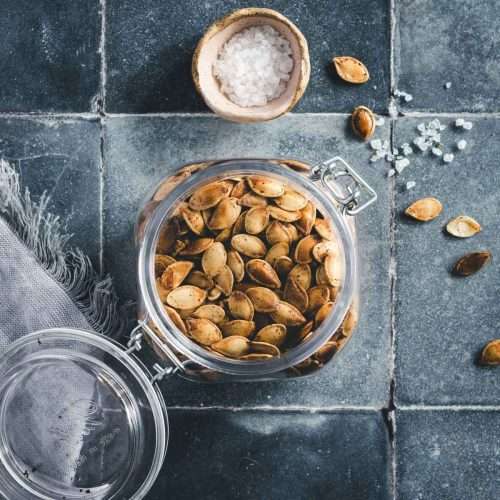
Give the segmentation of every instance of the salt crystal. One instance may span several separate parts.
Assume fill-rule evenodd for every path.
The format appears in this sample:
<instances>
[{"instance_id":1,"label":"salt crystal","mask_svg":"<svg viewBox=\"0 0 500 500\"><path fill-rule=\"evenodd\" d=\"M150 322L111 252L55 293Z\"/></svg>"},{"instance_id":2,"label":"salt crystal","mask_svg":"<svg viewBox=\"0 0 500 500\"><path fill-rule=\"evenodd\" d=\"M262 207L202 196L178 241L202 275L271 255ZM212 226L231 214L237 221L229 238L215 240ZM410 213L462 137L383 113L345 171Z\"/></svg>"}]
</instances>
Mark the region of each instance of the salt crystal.
<instances>
[{"instance_id":1,"label":"salt crystal","mask_svg":"<svg viewBox=\"0 0 500 500\"><path fill-rule=\"evenodd\" d=\"M473 124L472 122L464 121L463 126L464 130L471 130L473 128Z\"/></svg>"},{"instance_id":2,"label":"salt crystal","mask_svg":"<svg viewBox=\"0 0 500 500\"><path fill-rule=\"evenodd\" d=\"M441 148L437 147L433 147L431 150L432 154L439 157L443 155Z\"/></svg>"},{"instance_id":3,"label":"salt crystal","mask_svg":"<svg viewBox=\"0 0 500 500\"><path fill-rule=\"evenodd\" d=\"M272 26L263 25L250 27L237 33L223 46L213 67L213 73L220 83L221 89L231 101L243 107L262 106L282 95L286 88L286 83L289 79L294 63L291 48L289 41L280 34Z\"/></svg>"},{"instance_id":4,"label":"salt crystal","mask_svg":"<svg viewBox=\"0 0 500 500\"><path fill-rule=\"evenodd\" d=\"M406 158L401 158L403 159L397 159L395 162L395 170L399 173L401 173L406 167L410 165L410 160Z\"/></svg>"},{"instance_id":5,"label":"salt crystal","mask_svg":"<svg viewBox=\"0 0 500 500\"><path fill-rule=\"evenodd\" d=\"M409 94L406 94L404 97L405 102L411 102L413 100L413 96Z\"/></svg>"},{"instance_id":6,"label":"salt crystal","mask_svg":"<svg viewBox=\"0 0 500 500\"><path fill-rule=\"evenodd\" d=\"M467 142L466 141L462 139L463 140L459 140L456 145L458 150L464 150L466 148L467 144Z\"/></svg>"},{"instance_id":7,"label":"salt crystal","mask_svg":"<svg viewBox=\"0 0 500 500\"><path fill-rule=\"evenodd\" d=\"M381 126L385 123L385 119L382 117L378 117L375 122L377 126Z\"/></svg>"},{"instance_id":8,"label":"salt crystal","mask_svg":"<svg viewBox=\"0 0 500 500\"><path fill-rule=\"evenodd\" d=\"M416 182L414 181L408 181L406 184L406 190L410 190L416 186Z\"/></svg>"},{"instance_id":9,"label":"salt crystal","mask_svg":"<svg viewBox=\"0 0 500 500\"><path fill-rule=\"evenodd\" d=\"M370 141L370 145L373 150L380 150L382 147L382 141L379 139L374 139Z\"/></svg>"},{"instance_id":10,"label":"salt crystal","mask_svg":"<svg viewBox=\"0 0 500 500\"><path fill-rule=\"evenodd\" d=\"M390 169L388 172L387 177L389 177L389 178L394 176L396 173L397 172L393 169Z\"/></svg>"},{"instance_id":11,"label":"salt crystal","mask_svg":"<svg viewBox=\"0 0 500 500\"><path fill-rule=\"evenodd\" d=\"M463 127L465 122L464 119L460 118L457 118L455 122L455 126L460 128Z\"/></svg>"},{"instance_id":12,"label":"salt crystal","mask_svg":"<svg viewBox=\"0 0 500 500\"><path fill-rule=\"evenodd\" d=\"M454 155L451 153L447 153L443 155L443 162L447 163L451 163L454 159Z\"/></svg>"},{"instance_id":13,"label":"salt crystal","mask_svg":"<svg viewBox=\"0 0 500 500\"><path fill-rule=\"evenodd\" d=\"M448 83L447 81L444 85L445 89L450 89L452 85L452 83L448 81Z\"/></svg>"}]
</instances>

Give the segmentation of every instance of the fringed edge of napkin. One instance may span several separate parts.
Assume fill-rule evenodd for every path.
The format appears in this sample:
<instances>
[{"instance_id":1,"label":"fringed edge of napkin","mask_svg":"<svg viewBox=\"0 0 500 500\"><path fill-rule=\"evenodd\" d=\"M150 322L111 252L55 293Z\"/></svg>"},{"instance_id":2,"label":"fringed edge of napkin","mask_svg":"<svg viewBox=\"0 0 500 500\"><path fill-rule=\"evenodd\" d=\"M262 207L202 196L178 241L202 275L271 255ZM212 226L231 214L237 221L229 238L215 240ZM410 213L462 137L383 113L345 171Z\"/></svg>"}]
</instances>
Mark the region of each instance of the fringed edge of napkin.
<instances>
[{"instance_id":1,"label":"fringed edge of napkin","mask_svg":"<svg viewBox=\"0 0 500 500\"><path fill-rule=\"evenodd\" d=\"M33 253L40 264L52 278L60 284L77 306L95 331L115 338L121 334L123 327L122 315L120 311L118 298L114 290L112 280L109 276L102 277L95 271L89 258L81 250L73 248L68 244L72 235L67 233L59 217L49 212L50 196L43 192L38 202L33 201L27 188L22 192L18 172L3 158L0 162L0 212L12 230Z\"/></svg>"}]
</instances>

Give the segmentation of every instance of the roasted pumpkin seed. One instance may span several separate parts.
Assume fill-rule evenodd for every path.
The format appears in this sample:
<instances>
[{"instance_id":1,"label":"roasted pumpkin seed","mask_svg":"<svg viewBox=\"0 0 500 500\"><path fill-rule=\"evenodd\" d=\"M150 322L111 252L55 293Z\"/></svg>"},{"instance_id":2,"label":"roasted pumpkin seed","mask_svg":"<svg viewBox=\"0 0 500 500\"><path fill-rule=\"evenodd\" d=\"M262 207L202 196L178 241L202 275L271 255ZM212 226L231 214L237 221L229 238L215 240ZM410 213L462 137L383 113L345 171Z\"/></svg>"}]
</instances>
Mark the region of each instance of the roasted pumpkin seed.
<instances>
[{"instance_id":1,"label":"roasted pumpkin seed","mask_svg":"<svg viewBox=\"0 0 500 500\"><path fill-rule=\"evenodd\" d=\"M237 283L243 281L245 270L245 266L244 262L239 253L235 250L229 250L227 253L227 264L231 270Z\"/></svg>"},{"instance_id":2,"label":"roasted pumpkin seed","mask_svg":"<svg viewBox=\"0 0 500 500\"><path fill-rule=\"evenodd\" d=\"M304 209L308 202L307 198L301 194L294 190L289 188L285 188L285 192L281 196L277 197L274 201L281 209L286 210L293 212L298 211Z\"/></svg>"},{"instance_id":3,"label":"roasted pumpkin seed","mask_svg":"<svg viewBox=\"0 0 500 500\"><path fill-rule=\"evenodd\" d=\"M227 298L232 292L234 284L234 277L232 272L228 265L224 265L218 274L215 276L214 280L217 288L221 290Z\"/></svg>"},{"instance_id":4,"label":"roasted pumpkin seed","mask_svg":"<svg viewBox=\"0 0 500 500\"><path fill-rule=\"evenodd\" d=\"M275 323L266 326L258 331L255 337L255 341L259 342L263 342L274 345L278 347L282 345L285 340L287 331L286 325Z\"/></svg>"},{"instance_id":5,"label":"roasted pumpkin seed","mask_svg":"<svg viewBox=\"0 0 500 500\"><path fill-rule=\"evenodd\" d=\"M256 194L252 192L248 192L241 197L238 202L241 206L253 208L251 207L266 207L268 203L265 198Z\"/></svg>"},{"instance_id":6,"label":"roasted pumpkin seed","mask_svg":"<svg viewBox=\"0 0 500 500\"><path fill-rule=\"evenodd\" d=\"M480 232L482 228L478 222L471 217L462 215L455 218L448 222L446 229L449 234L459 238L467 238L471 237Z\"/></svg>"},{"instance_id":7,"label":"roasted pumpkin seed","mask_svg":"<svg viewBox=\"0 0 500 500\"><path fill-rule=\"evenodd\" d=\"M277 258L275 262L274 267L281 278L285 278L290 272L294 266L294 263L290 257L286 256L282 256L282 257Z\"/></svg>"},{"instance_id":8,"label":"roasted pumpkin seed","mask_svg":"<svg viewBox=\"0 0 500 500\"><path fill-rule=\"evenodd\" d=\"M296 264L291 270L288 275L288 279L292 279L296 281L300 286L306 290L310 288L312 280L312 275L310 266L307 264Z\"/></svg>"},{"instance_id":9,"label":"roasted pumpkin seed","mask_svg":"<svg viewBox=\"0 0 500 500\"><path fill-rule=\"evenodd\" d=\"M369 138L373 135L376 125L375 122L375 118L372 111L368 108L364 106L360 106L355 108L352 114L351 121L353 131L361 138L365 140Z\"/></svg>"},{"instance_id":10,"label":"roasted pumpkin seed","mask_svg":"<svg viewBox=\"0 0 500 500\"><path fill-rule=\"evenodd\" d=\"M289 278L286 283L283 293L283 299L287 302L295 306L297 309L303 313L307 310L309 303L309 299L307 291L294 280Z\"/></svg>"},{"instance_id":11,"label":"roasted pumpkin seed","mask_svg":"<svg viewBox=\"0 0 500 500\"><path fill-rule=\"evenodd\" d=\"M254 307L252 302L248 296L244 292L238 291L233 291L228 300L228 308L233 318L251 321L254 315Z\"/></svg>"},{"instance_id":12,"label":"roasted pumpkin seed","mask_svg":"<svg viewBox=\"0 0 500 500\"><path fill-rule=\"evenodd\" d=\"M488 251L478 251L467 254L458 260L455 264L453 268L453 273L459 276L469 276L476 273L480 270L487 264L491 261L491 253Z\"/></svg>"},{"instance_id":13,"label":"roasted pumpkin seed","mask_svg":"<svg viewBox=\"0 0 500 500\"><path fill-rule=\"evenodd\" d=\"M222 339L222 333L218 327L208 319L187 319L186 322L189 336L194 340L199 343L206 346L210 346Z\"/></svg>"},{"instance_id":14,"label":"roasted pumpkin seed","mask_svg":"<svg viewBox=\"0 0 500 500\"><path fill-rule=\"evenodd\" d=\"M183 256L191 256L198 255L206 251L214 242L214 238L198 238L189 242L179 253Z\"/></svg>"},{"instance_id":15,"label":"roasted pumpkin seed","mask_svg":"<svg viewBox=\"0 0 500 500\"><path fill-rule=\"evenodd\" d=\"M281 282L276 272L273 268L267 261L260 259L252 259L246 263L246 271L252 280L260 284L267 286L271 288L281 288Z\"/></svg>"},{"instance_id":16,"label":"roasted pumpkin seed","mask_svg":"<svg viewBox=\"0 0 500 500\"><path fill-rule=\"evenodd\" d=\"M275 220L269 224L266 230L266 239L270 245L274 245L281 242L290 243L291 239L290 235L285 226L282 222Z\"/></svg>"},{"instance_id":17,"label":"roasted pumpkin seed","mask_svg":"<svg viewBox=\"0 0 500 500\"><path fill-rule=\"evenodd\" d=\"M237 336L250 337L255 331L255 322L251 321L239 319L227 321L221 325L221 329L224 337L233 336Z\"/></svg>"},{"instance_id":18,"label":"roasted pumpkin seed","mask_svg":"<svg viewBox=\"0 0 500 500\"><path fill-rule=\"evenodd\" d=\"M281 182L276 180L269 177L261 176L249 176L248 179L248 183L251 189L257 194L264 197L268 197L275 198L281 196L285 191L285 185Z\"/></svg>"},{"instance_id":19,"label":"roasted pumpkin seed","mask_svg":"<svg viewBox=\"0 0 500 500\"><path fill-rule=\"evenodd\" d=\"M308 235L303 238L299 240L295 248L294 257L295 262L302 264L308 264L312 262L313 258L313 250L316 245L320 242L320 238L315 235Z\"/></svg>"},{"instance_id":20,"label":"roasted pumpkin seed","mask_svg":"<svg viewBox=\"0 0 500 500\"><path fill-rule=\"evenodd\" d=\"M188 261L178 261L171 264L166 268L161 277L161 281L163 286L167 289L172 289L180 286L185 279L193 268L193 263Z\"/></svg>"},{"instance_id":21,"label":"roasted pumpkin seed","mask_svg":"<svg viewBox=\"0 0 500 500\"><path fill-rule=\"evenodd\" d=\"M189 205L192 210L205 210L216 206L221 200L229 195L232 189L232 185L222 182L214 182L200 188L193 193L189 200Z\"/></svg>"},{"instance_id":22,"label":"roasted pumpkin seed","mask_svg":"<svg viewBox=\"0 0 500 500\"><path fill-rule=\"evenodd\" d=\"M203 289L210 289L214 287L214 283L212 279L203 272L198 270L196 270L191 272L185 280L185 284L192 285L196 286Z\"/></svg>"},{"instance_id":23,"label":"roasted pumpkin seed","mask_svg":"<svg viewBox=\"0 0 500 500\"><path fill-rule=\"evenodd\" d=\"M266 354L270 355L274 357L280 357L280 351L278 347L272 344L266 342L258 341L251 341L250 344L250 349L252 353Z\"/></svg>"},{"instance_id":24,"label":"roasted pumpkin seed","mask_svg":"<svg viewBox=\"0 0 500 500\"><path fill-rule=\"evenodd\" d=\"M296 226L301 233L306 235L310 233L313 227L316 220L316 208L312 202L309 200L305 207L300 211L301 217L297 222Z\"/></svg>"},{"instance_id":25,"label":"roasted pumpkin seed","mask_svg":"<svg viewBox=\"0 0 500 500\"><path fill-rule=\"evenodd\" d=\"M168 266L176 261L172 256L166 255L157 254L156 256L155 254L155 277L160 277Z\"/></svg>"},{"instance_id":26,"label":"roasted pumpkin seed","mask_svg":"<svg viewBox=\"0 0 500 500\"><path fill-rule=\"evenodd\" d=\"M214 242L203 254L201 261L201 265L206 275L212 278L219 274L226 264L227 260L227 254L223 243L219 242Z\"/></svg>"},{"instance_id":27,"label":"roasted pumpkin seed","mask_svg":"<svg viewBox=\"0 0 500 500\"><path fill-rule=\"evenodd\" d=\"M233 249L244 255L248 257L254 258L258 258L263 257L266 253L266 245L257 236L245 234L238 234L233 236L231 240L231 245Z\"/></svg>"},{"instance_id":28,"label":"roasted pumpkin seed","mask_svg":"<svg viewBox=\"0 0 500 500\"><path fill-rule=\"evenodd\" d=\"M481 364L486 365L500 365L500 339L496 339L491 341L486 344L482 351L480 360Z\"/></svg>"},{"instance_id":29,"label":"roasted pumpkin seed","mask_svg":"<svg viewBox=\"0 0 500 500\"><path fill-rule=\"evenodd\" d=\"M427 197L418 200L413 203L405 210L405 214L410 217L416 220L424 222L430 221L436 218L442 211L443 207L440 201L435 198L431 197Z\"/></svg>"},{"instance_id":30,"label":"roasted pumpkin seed","mask_svg":"<svg viewBox=\"0 0 500 500\"><path fill-rule=\"evenodd\" d=\"M200 319L207 319L211 321L216 324L221 323L225 318L225 312L224 308L214 304L207 304L203 305L194 311L193 316Z\"/></svg>"},{"instance_id":31,"label":"roasted pumpkin seed","mask_svg":"<svg viewBox=\"0 0 500 500\"><path fill-rule=\"evenodd\" d=\"M350 83L359 84L366 83L369 79L369 74L368 70L364 64L356 58L349 56L343 56L339 57L334 57L332 61L335 68L340 78Z\"/></svg>"},{"instance_id":32,"label":"roasted pumpkin seed","mask_svg":"<svg viewBox=\"0 0 500 500\"><path fill-rule=\"evenodd\" d=\"M275 311L270 314L272 318L276 323L280 323L286 326L299 326L305 323L306 319L298 309L294 306L284 301L280 301L277 306Z\"/></svg>"},{"instance_id":33,"label":"roasted pumpkin seed","mask_svg":"<svg viewBox=\"0 0 500 500\"><path fill-rule=\"evenodd\" d=\"M202 215L200 211L189 208L189 206L185 206L180 209L180 212L182 216L184 221L191 231L198 235L201 235L205 227L205 223Z\"/></svg>"},{"instance_id":34,"label":"roasted pumpkin seed","mask_svg":"<svg viewBox=\"0 0 500 500\"><path fill-rule=\"evenodd\" d=\"M210 346L214 351L219 353L225 356L233 358L238 358L245 355L249 353L250 349L250 341L246 337L233 335L222 339L215 343Z\"/></svg>"},{"instance_id":35,"label":"roasted pumpkin seed","mask_svg":"<svg viewBox=\"0 0 500 500\"><path fill-rule=\"evenodd\" d=\"M172 307L179 310L185 310L194 309L202 305L207 296L207 292L200 288L190 285L183 285L169 292L167 299L167 303Z\"/></svg>"},{"instance_id":36,"label":"roasted pumpkin seed","mask_svg":"<svg viewBox=\"0 0 500 500\"><path fill-rule=\"evenodd\" d=\"M246 215L245 220L245 229L247 233L255 235L260 233L265 230L269 223L269 213L266 207L254 207L249 210Z\"/></svg>"},{"instance_id":37,"label":"roasted pumpkin seed","mask_svg":"<svg viewBox=\"0 0 500 500\"><path fill-rule=\"evenodd\" d=\"M320 309L316 312L315 319L316 326L319 326L329 315L333 309L334 305L334 303L329 301L319 308Z\"/></svg>"},{"instance_id":38,"label":"roasted pumpkin seed","mask_svg":"<svg viewBox=\"0 0 500 500\"><path fill-rule=\"evenodd\" d=\"M273 218L282 222L286 222L290 223L298 221L302 216L302 214L300 210L295 211L288 211L273 205L269 205L268 208L269 215Z\"/></svg>"},{"instance_id":39,"label":"roasted pumpkin seed","mask_svg":"<svg viewBox=\"0 0 500 500\"><path fill-rule=\"evenodd\" d=\"M185 324L183 320L179 314L174 308L167 306L164 307L164 308L169 317L177 328L183 333L185 334L187 333L187 329Z\"/></svg>"},{"instance_id":40,"label":"roasted pumpkin seed","mask_svg":"<svg viewBox=\"0 0 500 500\"><path fill-rule=\"evenodd\" d=\"M309 301L308 310L312 312L315 312L327 302L330 300L330 290L328 286L324 285L319 285L309 289L308 292Z\"/></svg>"},{"instance_id":41,"label":"roasted pumpkin seed","mask_svg":"<svg viewBox=\"0 0 500 500\"><path fill-rule=\"evenodd\" d=\"M270 265L274 267L278 259L283 256L288 256L289 252L289 244L285 242L278 242L271 247L266 254L265 259Z\"/></svg>"},{"instance_id":42,"label":"roasted pumpkin seed","mask_svg":"<svg viewBox=\"0 0 500 500\"><path fill-rule=\"evenodd\" d=\"M232 227L238 218L241 212L241 207L238 203L238 198L226 198L218 203L210 219L208 226L211 230L221 230Z\"/></svg>"},{"instance_id":43,"label":"roasted pumpkin seed","mask_svg":"<svg viewBox=\"0 0 500 500\"><path fill-rule=\"evenodd\" d=\"M247 290L246 294L251 300L254 307L255 311L263 313L269 313L275 311L280 301L279 297L271 290L267 288L263 287L255 287L253 286Z\"/></svg>"}]
</instances>

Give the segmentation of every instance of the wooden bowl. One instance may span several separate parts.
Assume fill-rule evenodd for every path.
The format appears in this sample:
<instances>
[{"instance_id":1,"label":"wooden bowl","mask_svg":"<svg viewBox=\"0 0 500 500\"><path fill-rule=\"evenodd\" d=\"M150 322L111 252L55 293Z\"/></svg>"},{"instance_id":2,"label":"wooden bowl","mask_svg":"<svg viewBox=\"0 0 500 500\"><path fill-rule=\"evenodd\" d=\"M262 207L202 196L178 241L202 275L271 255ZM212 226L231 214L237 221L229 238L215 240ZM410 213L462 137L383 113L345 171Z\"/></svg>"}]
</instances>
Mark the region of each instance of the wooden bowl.
<instances>
[{"instance_id":1,"label":"wooden bowl","mask_svg":"<svg viewBox=\"0 0 500 500\"><path fill-rule=\"evenodd\" d=\"M291 110L302 96L308 84L310 73L310 65L307 41L303 35L295 25L284 16L274 10L262 8L244 8L236 11L217 21L211 25L199 42L195 50L192 63L192 74L195 85L208 107L221 117L236 122L257 122L271 120L280 116ZM257 25L270 25L274 28L283 36L287 38L291 46L294 65L286 89L281 96L263 106L247 107L242 107L232 102L220 89L220 85L213 73L213 66L223 45L236 33L248 27Z\"/></svg>"}]
</instances>

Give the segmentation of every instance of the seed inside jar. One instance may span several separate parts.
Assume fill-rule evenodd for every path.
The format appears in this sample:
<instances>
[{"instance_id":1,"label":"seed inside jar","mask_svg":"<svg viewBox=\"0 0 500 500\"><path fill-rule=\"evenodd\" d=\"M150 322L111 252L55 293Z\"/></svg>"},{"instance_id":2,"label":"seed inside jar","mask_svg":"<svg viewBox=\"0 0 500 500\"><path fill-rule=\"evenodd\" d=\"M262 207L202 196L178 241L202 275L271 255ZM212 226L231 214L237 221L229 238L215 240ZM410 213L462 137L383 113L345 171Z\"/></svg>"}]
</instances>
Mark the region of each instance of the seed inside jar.
<instances>
[{"instance_id":1,"label":"seed inside jar","mask_svg":"<svg viewBox=\"0 0 500 500\"><path fill-rule=\"evenodd\" d=\"M307 194L280 180L260 175L219 180L202 186L181 203L181 207L165 224L161 234L165 234L157 248L155 266L158 294L176 328L193 341L216 355L244 361L260 361L275 358L309 339L334 308L335 302L344 275L342 253L327 214L321 213ZM322 353L322 359L310 361L317 364L336 351L335 343Z\"/></svg>"}]
</instances>

